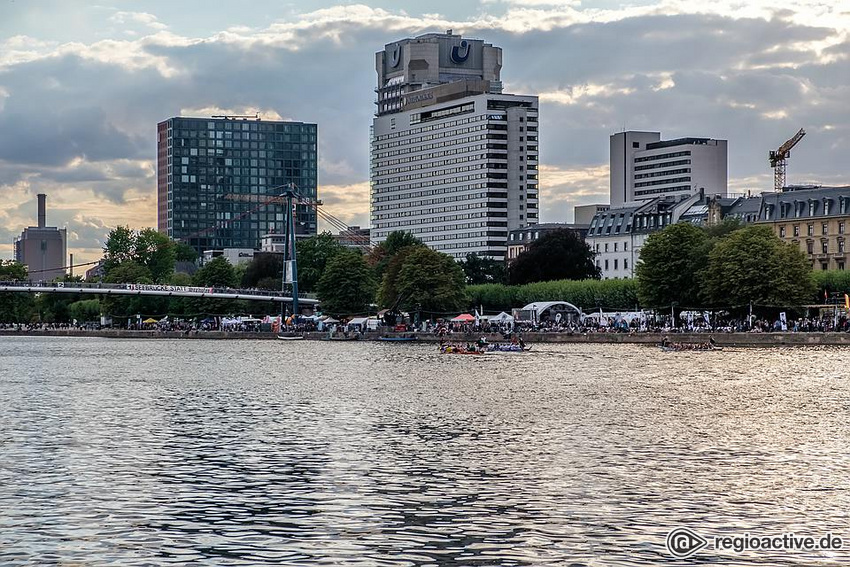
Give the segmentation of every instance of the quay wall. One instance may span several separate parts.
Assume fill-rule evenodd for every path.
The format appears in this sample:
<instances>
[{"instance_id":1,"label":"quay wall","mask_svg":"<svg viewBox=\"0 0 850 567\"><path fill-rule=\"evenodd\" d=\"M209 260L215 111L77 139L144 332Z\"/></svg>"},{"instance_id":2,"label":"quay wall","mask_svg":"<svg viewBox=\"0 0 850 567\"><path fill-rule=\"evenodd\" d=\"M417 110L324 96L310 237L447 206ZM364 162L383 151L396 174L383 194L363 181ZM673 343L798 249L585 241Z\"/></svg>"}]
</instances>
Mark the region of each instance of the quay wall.
<instances>
[{"instance_id":1,"label":"quay wall","mask_svg":"<svg viewBox=\"0 0 850 567\"><path fill-rule=\"evenodd\" d=\"M826 345L850 345L850 333L666 333L641 333L637 334L619 333L595 333L579 334L557 333L529 333L522 334L526 343L585 343L608 344L658 344L665 335L671 342L696 343L706 342L711 335L718 345L736 347L813 346ZM272 333L206 331L189 333L115 329L93 330L63 329L24 331L0 330L0 337L10 336L90 337L140 339L198 339L273 340L277 337ZM483 336L490 342L506 342L501 335L476 333L464 334L454 333L447 340L455 342L472 342ZM382 336L403 336L395 333L366 333L360 336L360 340L375 340ZM308 340L327 340L327 333L323 332L303 333ZM440 338L426 334L416 336L420 342L438 342Z\"/></svg>"}]
</instances>

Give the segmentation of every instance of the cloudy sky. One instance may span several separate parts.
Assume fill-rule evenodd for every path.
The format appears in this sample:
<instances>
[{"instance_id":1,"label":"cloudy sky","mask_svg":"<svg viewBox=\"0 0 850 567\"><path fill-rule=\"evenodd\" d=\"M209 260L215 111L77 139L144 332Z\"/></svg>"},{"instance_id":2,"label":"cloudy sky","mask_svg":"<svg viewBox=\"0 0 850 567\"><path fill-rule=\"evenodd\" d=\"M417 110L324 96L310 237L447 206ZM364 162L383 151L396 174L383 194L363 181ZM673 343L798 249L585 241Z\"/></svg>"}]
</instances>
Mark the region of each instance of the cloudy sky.
<instances>
[{"instance_id":1,"label":"cloudy sky","mask_svg":"<svg viewBox=\"0 0 850 567\"><path fill-rule=\"evenodd\" d=\"M504 91L541 96L541 222L571 221L573 205L608 201L608 135L625 129L661 131L664 137L705 136L729 140L730 192L773 188L766 154L803 126L809 132L789 160L789 183L850 184L850 0L800 0L784 3L763 0L661 1L494 0L438 1L377 0L355 3L338 0L225 2L198 0L100 1L0 0L0 258L11 258L11 239L35 220L35 194L48 193L48 224L68 227L70 249L80 261L97 259L106 233L116 225L155 226L155 123L170 116L252 113L319 123L320 138L320 195L329 211L351 224L368 225L368 132L374 105L374 53L394 39L448 29L502 46Z\"/></svg>"}]
</instances>

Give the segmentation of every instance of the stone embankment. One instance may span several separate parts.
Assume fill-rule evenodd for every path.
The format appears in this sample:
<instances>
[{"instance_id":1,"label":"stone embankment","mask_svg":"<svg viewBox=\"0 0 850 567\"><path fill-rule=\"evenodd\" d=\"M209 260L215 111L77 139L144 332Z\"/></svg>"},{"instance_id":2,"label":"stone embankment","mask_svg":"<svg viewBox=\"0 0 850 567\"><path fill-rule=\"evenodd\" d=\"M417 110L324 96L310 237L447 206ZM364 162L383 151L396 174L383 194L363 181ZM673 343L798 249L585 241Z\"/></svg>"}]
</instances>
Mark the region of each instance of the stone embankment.
<instances>
[{"instance_id":1,"label":"stone embankment","mask_svg":"<svg viewBox=\"0 0 850 567\"><path fill-rule=\"evenodd\" d=\"M750 347L850 345L850 333L649 333L596 333L576 334L547 332L543 333L526 332L522 335L526 343L585 343L608 344L658 344L664 336L677 343L702 343L708 341L709 336L713 337L719 346ZM96 330L55 329L27 331L0 330L0 336L79 337L146 339L245 339L253 340L277 338L274 333L205 331L195 332L170 332L112 329ZM465 334L454 333L447 340L458 342L474 341L483 335L490 342L504 342L502 335L477 333ZM409 336L409 334L381 333L366 333L359 336L360 340L375 340L383 336ZM305 338L313 340L327 340L328 335L324 332L304 333ZM417 334L417 339L422 342L437 342L440 338L429 334Z\"/></svg>"}]
</instances>

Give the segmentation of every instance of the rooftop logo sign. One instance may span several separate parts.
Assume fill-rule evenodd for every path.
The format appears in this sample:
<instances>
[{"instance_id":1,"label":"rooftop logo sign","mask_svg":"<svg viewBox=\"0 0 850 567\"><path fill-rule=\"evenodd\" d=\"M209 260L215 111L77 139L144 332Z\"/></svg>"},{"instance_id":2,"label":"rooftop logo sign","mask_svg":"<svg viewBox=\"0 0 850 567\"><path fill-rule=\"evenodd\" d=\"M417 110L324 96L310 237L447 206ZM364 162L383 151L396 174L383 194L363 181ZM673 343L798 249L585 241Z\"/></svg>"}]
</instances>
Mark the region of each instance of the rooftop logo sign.
<instances>
[{"instance_id":1,"label":"rooftop logo sign","mask_svg":"<svg viewBox=\"0 0 850 567\"><path fill-rule=\"evenodd\" d=\"M462 64L468 59L470 52L470 45L467 40L462 40L459 45L452 47L451 52L451 59L454 63L458 64Z\"/></svg>"}]
</instances>

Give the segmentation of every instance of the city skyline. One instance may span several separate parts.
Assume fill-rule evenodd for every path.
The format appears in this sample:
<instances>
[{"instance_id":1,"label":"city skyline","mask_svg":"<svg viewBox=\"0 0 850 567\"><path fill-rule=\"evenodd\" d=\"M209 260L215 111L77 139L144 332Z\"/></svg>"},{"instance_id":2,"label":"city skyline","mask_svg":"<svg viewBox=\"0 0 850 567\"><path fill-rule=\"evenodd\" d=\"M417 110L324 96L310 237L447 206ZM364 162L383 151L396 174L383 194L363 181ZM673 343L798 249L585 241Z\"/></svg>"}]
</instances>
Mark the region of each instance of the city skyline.
<instances>
[{"instance_id":1,"label":"city skyline","mask_svg":"<svg viewBox=\"0 0 850 567\"><path fill-rule=\"evenodd\" d=\"M850 121L844 102L850 89L841 79L850 75L850 13L812 2L771 11L767 2L751 3L743 10L730 1L701 6L686 2L590 3L585 6L555 0L487 0L464 7L433 1L423 10L410 3L370 2L368 6L316 1L300 12L294 3L257 2L248 14L226 5L210 13L200 3L122 2L117 6L3 2L0 9L0 180L5 205L0 212L0 236L7 243L26 226L32 226L37 192L50 195L52 224L68 227L68 248L81 262L94 260L109 229L117 225L156 226L155 124L169 117L258 112L264 116L319 124L319 194L327 211L352 224L367 225L369 215L369 127L374 111L374 51L397 38L450 29L503 47L505 92L540 96L541 121L540 222L569 221L575 205L608 201L608 135L624 129L663 131L668 138L697 134L729 140L729 192L772 189L772 174L766 155L803 126L809 134L789 159L788 183L846 184L845 157L850 146ZM0 248L1 258L11 258L11 245Z\"/></svg>"}]
</instances>

